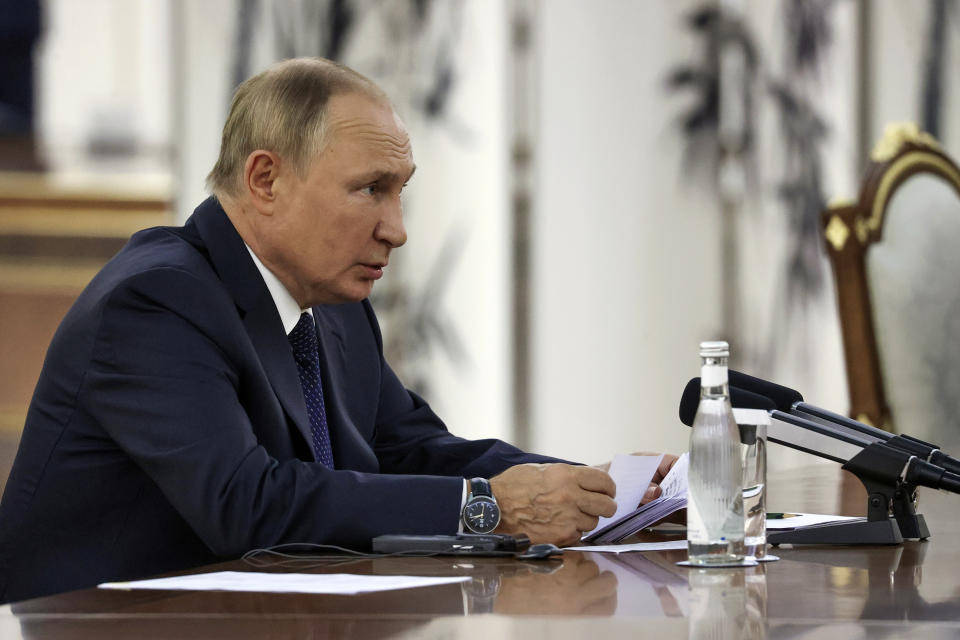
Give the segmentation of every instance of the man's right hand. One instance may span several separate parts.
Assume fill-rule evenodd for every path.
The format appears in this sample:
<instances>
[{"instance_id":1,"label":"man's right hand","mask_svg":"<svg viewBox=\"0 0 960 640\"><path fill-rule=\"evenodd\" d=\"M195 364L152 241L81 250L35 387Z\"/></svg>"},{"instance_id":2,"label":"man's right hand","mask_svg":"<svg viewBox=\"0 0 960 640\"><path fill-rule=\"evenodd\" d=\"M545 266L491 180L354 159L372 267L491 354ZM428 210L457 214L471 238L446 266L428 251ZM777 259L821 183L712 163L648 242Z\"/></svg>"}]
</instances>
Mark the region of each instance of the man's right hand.
<instances>
[{"instance_id":1,"label":"man's right hand","mask_svg":"<svg viewBox=\"0 0 960 640\"><path fill-rule=\"evenodd\" d=\"M614 482L605 471L592 467L561 464L531 464L515 465L489 481L501 512L501 523L497 529L498 533L516 534L525 533L533 543L552 543L560 546L576 544L583 533L596 527L599 516L610 517L616 512L616 505L613 499L616 489Z\"/></svg>"}]
</instances>

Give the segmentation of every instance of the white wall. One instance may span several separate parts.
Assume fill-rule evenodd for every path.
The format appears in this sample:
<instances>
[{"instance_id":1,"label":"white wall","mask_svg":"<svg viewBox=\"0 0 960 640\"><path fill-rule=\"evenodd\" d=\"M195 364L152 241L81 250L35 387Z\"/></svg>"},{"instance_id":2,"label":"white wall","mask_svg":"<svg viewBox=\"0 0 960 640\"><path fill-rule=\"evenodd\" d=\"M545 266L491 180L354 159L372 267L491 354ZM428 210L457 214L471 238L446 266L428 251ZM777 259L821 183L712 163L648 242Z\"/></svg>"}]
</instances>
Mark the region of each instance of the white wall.
<instances>
[{"instance_id":1,"label":"white wall","mask_svg":"<svg viewBox=\"0 0 960 640\"><path fill-rule=\"evenodd\" d=\"M689 433L677 419L677 404L685 382L699 373L698 342L725 334L720 313L721 232L719 208L712 193L685 173L677 114L684 109L684 98L667 94L664 81L670 69L699 55L695 40L683 26L684 16L701 2L652 2L551 0L540 4L541 124L536 158L539 165L534 238L534 449L587 462L601 461L618 452L641 450L686 451ZM781 149L772 140L779 126L769 108L759 112L761 187L747 199L739 220L743 333L732 345L731 366L782 380L825 405L844 411L846 400L838 327L830 288L792 315L792 330L775 346L773 362L756 371L770 340L783 257L784 214L775 196L784 161ZM823 100L838 128L827 147L826 190L852 184L852 46L849 38L839 35L841 65L825 74ZM775 3L746 2L750 24L762 45L773 50L764 74L777 73L780 19ZM839 34L852 30L852 12L838 14Z\"/></svg>"},{"instance_id":2,"label":"white wall","mask_svg":"<svg viewBox=\"0 0 960 640\"><path fill-rule=\"evenodd\" d=\"M889 122L918 121L921 107L922 60L925 52L925 35L931 3L905 3L894 0L873 0L871 4L873 26L870 53L873 61L872 86L874 97L869 108L872 116L870 125L874 141L881 135L885 124ZM956 41L957 31L951 22L947 27L947 36ZM949 57L944 66L946 76L955 75ZM960 48L954 43L954 51Z\"/></svg>"},{"instance_id":3,"label":"white wall","mask_svg":"<svg viewBox=\"0 0 960 640\"><path fill-rule=\"evenodd\" d=\"M170 33L170 0L47 0L43 5L44 31L37 50L39 134L55 167L75 157L97 131L127 136L141 147L168 149L171 142L172 72Z\"/></svg>"},{"instance_id":4,"label":"white wall","mask_svg":"<svg viewBox=\"0 0 960 640\"><path fill-rule=\"evenodd\" d=\"M422 292L431 278L437 277L438 259L444 244L455 234L463 244L449 268L449 283L433 312L461 345L466 358L457 363L434 341L427 357L416 363L417 370L429 374L430 393L428 401L453 432L466 438L511 438L510 305L511 301L508 172L509 145L506 114L506 88L507 14L505 1L473 0L465 3L459 42L453 54L456 59L456 83L445 118L441 122L427 121L408 108L403 116L411 134L417 171L408 189L404 208L409 242L395 253L397 269L387 277L400 278L413 294ZM398 331L398 326L384 326L384 332ZM357 68L377 79L372 69Z\"/></svg>"},{"instance_id":5,"label":"white wall","mask_svg":"<svg viewBox=\"0 0 960 640\"><path fill-rule=\"evenodd\" d=\"M707 198L683 184L679 135L674 131L676 98L668 100L663 83L668 60L680 61L690 45L676 27L682 11L694 3L581 2L552 0L541 4L541 125L536 156L539 167L534 228L533 331L535 449L584 461L601 461L616 452L642 450L685 450L688 433L675 416L682 385L699 370L697 342L716 335L719 319L710 311L718 306L718 216Z\"/></svg>"},{"instance_id":6,"label":"white wall","mask_svg":"<svg viewBox=\"0 0 960 640\"><path fill-rule=\"evenodd\" d=\"M175 131L177 194L176 212L179 220L185 220L199 203L208 196L205 185L205 178L217 159L222 129L229 109L229 102L232 91L230 66L236 17L237 0L207 0L203 2L193 2L189 0L173 0L175 4L174 49L176 107L174 114Z\"/></svg>"}]
</instances>

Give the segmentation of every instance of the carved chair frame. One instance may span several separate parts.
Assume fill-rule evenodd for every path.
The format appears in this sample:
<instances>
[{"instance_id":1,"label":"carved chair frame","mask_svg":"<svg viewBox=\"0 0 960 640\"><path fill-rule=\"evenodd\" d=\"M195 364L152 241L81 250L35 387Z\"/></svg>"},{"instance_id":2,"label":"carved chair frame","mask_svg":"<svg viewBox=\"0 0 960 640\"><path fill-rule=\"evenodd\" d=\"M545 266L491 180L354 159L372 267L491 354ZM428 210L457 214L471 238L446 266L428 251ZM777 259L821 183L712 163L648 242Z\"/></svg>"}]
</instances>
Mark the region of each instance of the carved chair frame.
<instances>
[{"instance_id":1,"label":"carved chair frame","mask_svg":"<svg viewBox=\"0 0 960 640\"><path fill-rule=\"evenodd\" d=\"M821 213L821 222L828 256L834 273L850 400L849 415L862 422L889 429L891 424L875 332L871 299L866 270L866 254L872 245L882 240L885 215L888 204L896 190L905 180L917 173L928 173L936 175L947 181L960 194L960 170L930 135L920 131L915 124L888 125L883 137L874 148L862 179L858 201L834 203Z\"/></svg>"}]
</instances>

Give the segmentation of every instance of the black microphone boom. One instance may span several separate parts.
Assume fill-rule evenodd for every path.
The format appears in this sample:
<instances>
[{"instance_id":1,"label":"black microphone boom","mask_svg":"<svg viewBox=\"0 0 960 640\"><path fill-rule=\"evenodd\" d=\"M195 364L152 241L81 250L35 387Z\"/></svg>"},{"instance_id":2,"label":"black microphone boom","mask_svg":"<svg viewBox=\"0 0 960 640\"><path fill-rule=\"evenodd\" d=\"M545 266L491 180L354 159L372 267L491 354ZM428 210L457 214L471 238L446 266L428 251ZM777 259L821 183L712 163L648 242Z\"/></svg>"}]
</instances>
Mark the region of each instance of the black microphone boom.
<instances>
[{"instance_id":1,"label":"black microphone boom","mask_svg":"<svg viewBox=\"0 0 960 640\"><path fill-rule=\"evenodd\" d=\"M953 473L960 473L960 461L943 452L938 445L929 443L907 435L895 435L888 432L821 408L804 402L795 403L795 411L803 413L871 436L889 445L918 456Z\"/></svg>"},{"instance_id":2,"label":"black microphone boom","mask_svg":"<svg viewBox=\"0 0 960 640\"><path fill-rule=\"evenodd\" d=\"M772 419L768 432L768 440L810 454L843 464L861 451L863 447L869 445L871 441L860 436L834 427L828 424L822 424L778 410L772 400L765 396L730 385L729 389L732 407L738 408L765 409ZM700 378L694 378L688 382L681 398L679 409L680 420L688 426L692 426L699 400L700 388Z\"/></svg>"},{"instance_id":3,"label":"black microphone boom","mask_svg":"<svg viewBox=\"0 0 960 640\"><path fill-rule=\"evenodd\" d=\"M850 431L868 436L872 441L882 441L889 445L918 456L953 473L960 474L960 461L943 452L938 445L927 442L905 435L895 435L888 432L805 402L802 395L793 389L737 371L729 370L729 384L766 397L774 403L779 411L795 414L804 414L846 429Z\"/></svg>"}]
</instances>

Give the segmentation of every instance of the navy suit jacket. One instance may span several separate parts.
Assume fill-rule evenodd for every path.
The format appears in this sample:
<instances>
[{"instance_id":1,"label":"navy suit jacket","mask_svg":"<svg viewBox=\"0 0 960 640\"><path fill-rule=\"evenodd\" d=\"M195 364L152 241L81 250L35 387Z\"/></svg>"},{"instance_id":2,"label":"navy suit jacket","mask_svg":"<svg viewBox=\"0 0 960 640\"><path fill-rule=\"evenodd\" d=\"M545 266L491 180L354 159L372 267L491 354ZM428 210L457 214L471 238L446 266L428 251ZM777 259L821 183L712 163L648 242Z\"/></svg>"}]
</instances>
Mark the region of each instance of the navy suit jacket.
<instances>
[{"instance_id":1,"label":"navy suit jacket","mask_svg":"<svg viewBox=\"0 0 960 640\"><path fill-rule=\"evenodd\" d=\"M27 417L18 453L0 507L0 603L198 565L280 543L313 542L365 548L373 536L388 533L454 533L458 527L463 477L490 477L517 463L557 461L525 453L498 440L467 441L451 435L422 399L405 389L384 360L378 324L369 302L314 307L321 351L321 370L336 471L314 461L308 420L295 362L273 299L234 227L213 197L202 203L183 227L154 228L137 233L89 284L65 317L50 346Z\"/></svg>"}]
</instances>

